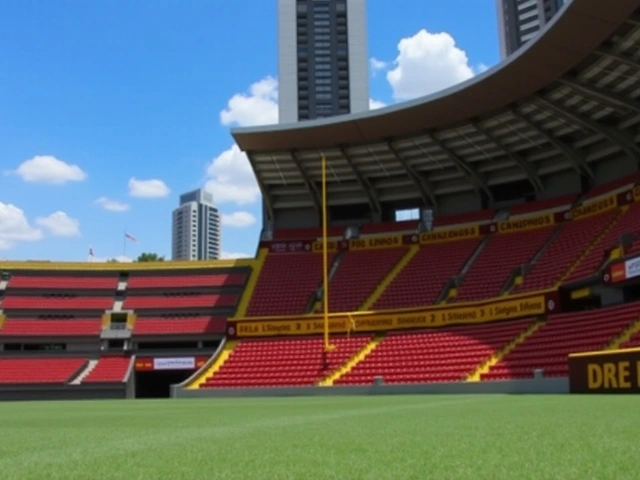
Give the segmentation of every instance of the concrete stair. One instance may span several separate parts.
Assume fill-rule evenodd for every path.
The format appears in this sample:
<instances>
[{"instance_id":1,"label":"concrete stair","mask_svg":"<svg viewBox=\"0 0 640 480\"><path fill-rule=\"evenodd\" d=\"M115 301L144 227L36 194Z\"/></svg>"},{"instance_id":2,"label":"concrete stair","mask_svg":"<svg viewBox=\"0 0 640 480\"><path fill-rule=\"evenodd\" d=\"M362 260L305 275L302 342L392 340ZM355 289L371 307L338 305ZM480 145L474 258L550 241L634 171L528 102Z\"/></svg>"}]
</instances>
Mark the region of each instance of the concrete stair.
<instances>
[{"instance_id":1,"label":"concrete stair","mask_svg":"<svg viewBox=\"0 0 640 480\"><path fill-rule=\"evenodd\" d=\"M482 374L486 373L503 358L515 348L536 332L545 322L538 320L531 325L510 342L484 362L477 367L465 380L469 382L479 382Z\"/></svg>"},{"instance_id":2,"label":"concrete stair","mask_svg":"<svg viewBox=\"0 0 640 480\"><path fill-rule=\"evenodd\" d=\"M74 380L69 383L72 385L80 385L84 380L95 368L98 363L98 359L93 359L89 361L84 369Z\"/></svg>"},{"instance_id":3,"label":"concrete stair","mask_svg":"<svg viewBox=\"0 0 640 480\"><path fill-rule=\"evenodd\" d=\"M384 334L377 335L348 361L325 378L318 383L318 386L332 386L334 382L346 374L357 364L366 358L380 343L384 338Z\"/></svg>"},{"instance_id":4,"label":"concrete stair","mask_svg":"<svg viewBox=\"0 0 640 480\"><path fill-rule=\"evenodd\" d=\"M388 273L384 279L380 282L376 288L364 302L359 309L361 311L366 311L371 310L380 297L397 276L414 257L419 251L419 245L412 245L398 262Z\"/></svg>"}]
</instances>

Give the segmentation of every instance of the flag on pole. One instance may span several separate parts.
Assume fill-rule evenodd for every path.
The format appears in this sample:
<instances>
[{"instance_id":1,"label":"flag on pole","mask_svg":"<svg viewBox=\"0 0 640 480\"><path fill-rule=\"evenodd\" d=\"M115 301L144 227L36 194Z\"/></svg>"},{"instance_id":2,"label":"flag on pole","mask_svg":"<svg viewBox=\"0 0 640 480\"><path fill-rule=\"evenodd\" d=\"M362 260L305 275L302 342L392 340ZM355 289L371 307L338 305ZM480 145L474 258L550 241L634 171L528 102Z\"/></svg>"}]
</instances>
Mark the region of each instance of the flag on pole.
<instances>
[{"instance_id":1,"label":"flag on pole","mask_svg":"<svg viewBox=\"0 0 640 480\"><path fill-rule=\"evenodd\" d=\"M131 240L133 242L137 242L137 239L135 238L131 235L125 232L125 238Z\"/></svg>"}]
</instances>

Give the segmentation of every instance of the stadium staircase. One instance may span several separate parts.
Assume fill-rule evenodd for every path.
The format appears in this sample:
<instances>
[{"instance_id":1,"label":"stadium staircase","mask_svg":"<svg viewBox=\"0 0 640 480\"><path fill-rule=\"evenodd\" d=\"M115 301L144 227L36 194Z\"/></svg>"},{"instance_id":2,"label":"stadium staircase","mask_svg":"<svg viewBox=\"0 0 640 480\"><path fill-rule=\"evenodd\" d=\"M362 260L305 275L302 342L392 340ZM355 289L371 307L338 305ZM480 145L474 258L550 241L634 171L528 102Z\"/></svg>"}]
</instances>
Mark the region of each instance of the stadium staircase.
<instances>
[{"instance_id":1,"label":"stadium staircase","mask_svg":"<svg viewBox=\"0 0 640 480\"><path fill-rule=\"evenodd\" d=\"M98 363L98 359L90 359L85 368L79 373L77 377L73 379L70 383L72 385L80 385L89 374L94 370Z\"/></svg>"},{"instance_id":2,"label":"stadium staircase","mask_svg":"<svg viewBox=\"0 0 640 480\"><path fill-rule=\"evenodd\" d=\"M321 276L320 283L309 300L309 303L305 310L305 314L310 314L321 313L323 310L324 286L324 278ZM345 257L345 252L340 251L334 254L329 254L328 263L328 280L329 284L330 298L333 298L332 289L333 284L332 282L338 271ZM329 311L338 311L330 306ZM333 261L331 256L331 255L333 255Z\"/></svg>"},{"instance_id":3,"label":"stadium staircase","mask_svg":"<svg viewBox=\"0 0 640 480\"><path fill-rule=\"evenodd\" d=\"M367 311L373 308L373 307L389 285L391 284L398 275L415 256L420 250L420 245L411 245L404 255L378 284L374 290L359 308L362 311Z\"/></svg>"},{"instance_id":4,"label":"stadium staircase","mask_svg":"<svg viewBox=\"0 0 640 480\"><path fill-rule=\"evenodd\" d=\"M585 259L589 257L593 250L600 245L602 241L624 215L626 211L627 207L624 207L617 210L615 215L600 233L589 243L585 249L573 264L568 269L560 279L554 286L554 288L558 288L566 279L570 278L576 269Z\"/></svg>"},{"instance_id":5,"label":"stadium staircase","mask_svg":"<svg viewBox=\"0 0 640 480\"><path fill-rule=\"evenodd\" d=\"M310 337L294 340L286 338L246 340L240 342L218 372L201 383L199 388L241 388L262 387L313 386L349 360L369 342L374 335L368 334L356 334L349 336L334 336L331 341L335 348L328 352L323 351L324 341L322 337Z\"/></svg>"},{"instance_id":6,"label":"stadium staircase","mask_svg":"<svg viewBox=\"0 0 640 480\"><path fill-rule=\"evenodd\" d=\"M402 270L398 272L396 276L382 293L373 306L375 310L410 308L419 305L429 305L434 304L443 290L444 286L456 275L476 249L480 242L478 238L469 239L423 245Z\"/></svg>"},{"instance_id":7,"label":"stadium staircase","mask_svg":"<svg viewBox=\"0 0 640 480\"><path fill-rule=\"evenodd\" d=\"M627 348L634 347L640 345L640 342L636 344L633 341L640 330L640 318L638 318L623 331L620 335L613 339L605 349L606 350L617 350L621 348Z\"/></svg>"},{"instance_id":8,"label":"stadium staircase","mask_svg":"<svg viewBox=\"0 0 640 480\"><path fill-rule=\"evenodd\" d=\"M85 375L83 377L82 384L109 383L120 383L126 381L127 374L135 363L135 356L131 357L121 356L104 356L99 359L94 367Z\"/></svg>"},{"instance_id":9,"label":"stadium staircase","mask_svg":"<svg viewBox=\"0 0 640 480\"><path fill-rule=\"evenodd\" d=\"M478 368L467 377L466 381L473 382L477 382L481 380L481 376L486 373L495 365L503 359L506 355L532 335L544 324L544 320L538 320L528 327L515 338L501 349L495 353L487 360L477 367Z\"/></svg>"},{"instance_id":10,"label":"stadium staircase","mask_svg":"<svg viewBox=\"0 0 640 480\"><path fill-rule=\"evenodd\" d=\"M564 226L561 222L554 230L551 234L527 263L514 271L505 284L500 294L502 296L506 296L510 294L523 283L525 273L531 270L538 260L553 243L561 232Z\"/></svg>"},{"instance_id":11,"label":"stadium staircase","mask_svg":"<svg viewBox=\"0 0 640 480\"><path fill-rule=\"evenodd\" d=\"M186 388L189 389L199 389L203 383L215 375L227 360L238 344L238 340L227 340L224 345L221 352L209 364L204 367L202 371Z\"/></svg>"},{"instance_id":12,"label":"stadium staircase","mask_svg":"<svg viewBox=\"0 0 640 480\"><path fill-rule=\"evenodd\" d=\"M365 359L380 343L384 338L384 334L377 335L358 352L347 362L318 383L319 386L332 386L336 380L347 374L356 365Z\"/></svg>"},{"instance_id":13,"label":"stadium staircase","mask_svg":"<svg viewBox=\"0 0 640 480\"><path fill-rule=\"evenodd\" d=\"M574 281L579 281L590 277L596 274L600 269L611 257L616 255L620 256L623 250L620 246L620 240L623 235L628 234L633 234L640 231L640 203L636 203L622 207L623 212L618 219L601 238L573 271L565 281L567 283ZM608 251L611 256L607 257Z\"/></svg>"},{"instance_id":14,"label":"stadium staircase","mask_svg":"<svg viewBox=\"0 0 640 480\"><path fill-rule=\"evenodd\" d=\"M459 286L467 274L471 269L477 260L482 254L493 235L485 235L478 243L475 249L471 255L462 266L461 268L450 282L446 284L438 296L436 303L446 303L456 298L459 292Z\"/></svg>"},{"instance_id":15,"label":"stadium staircase","mask_svg":"<svg viewBox=\"0 0 640 480\"><path fill-rule=\"evenodd\" d=\"M240 299L236 312L235 317L239 318L245 316L254 291L259 279L269 250L265 248L260 248L255 261L254 266Z\"/></svg>"},{"instance_id":16,"label":"stadium staircase","mask_svg":"<svg viewBox=\"0 0 640 480\"><path fill-rule=\"evenodd\" d=\"M566 222L561 231L527 272L522 283L514 290L518 293L537 291L552 287L562 280L577 263L587 249L595 243L594 238L599 238L602 233L612 222L618 216L619 212L615 210L611 210L585 218Z\"/></svg>"},{"instance_id":17,"label":"stadium staircase","mask_svg":"<svg viewBox=\"0 0 640 480\"><path fill-rule=\"evenodd\" d=\"M525 231L492 235L484 247L482 254L478 256L465 275L460 280L454 302L465 302L497 297L501 292L507 279L513 270L514 266L520 266L528 263L535 254L548 239L555 227L546 227Z\"/></svg>"}]
</instances>

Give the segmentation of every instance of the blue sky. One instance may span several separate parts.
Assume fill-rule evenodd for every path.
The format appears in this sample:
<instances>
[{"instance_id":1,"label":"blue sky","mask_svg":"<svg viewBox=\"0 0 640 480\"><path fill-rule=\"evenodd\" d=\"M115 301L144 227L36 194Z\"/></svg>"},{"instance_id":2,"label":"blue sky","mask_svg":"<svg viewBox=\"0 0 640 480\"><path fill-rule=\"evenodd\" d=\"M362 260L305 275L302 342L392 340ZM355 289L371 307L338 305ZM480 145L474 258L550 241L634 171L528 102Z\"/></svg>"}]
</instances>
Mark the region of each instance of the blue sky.
<instances>
[{"instance_id":1,"label":"blue sky","mask_svg":"<svg viewBox=\"0 0 640 480\"><path fill-rule=\"evenodd\" d=\"M0 216L0 258L86 261L90 245L98 259L122 256L124 230L139 240L126 246L129 257L148 250L170 257L171 210L176 207L179 194L205 185L212 190L224 217L223 248L225 255L254 254L260 230L260 196L245 159L234 147L229 128L277 122L277 45L276 0L123 1L119 0L82 2L70 0L43 2L27 0L0 3ZM376 107L424 95L466 79L498 63L495 0L368 0L368 26L372 105Z\"/></svg>"}]
</instances>

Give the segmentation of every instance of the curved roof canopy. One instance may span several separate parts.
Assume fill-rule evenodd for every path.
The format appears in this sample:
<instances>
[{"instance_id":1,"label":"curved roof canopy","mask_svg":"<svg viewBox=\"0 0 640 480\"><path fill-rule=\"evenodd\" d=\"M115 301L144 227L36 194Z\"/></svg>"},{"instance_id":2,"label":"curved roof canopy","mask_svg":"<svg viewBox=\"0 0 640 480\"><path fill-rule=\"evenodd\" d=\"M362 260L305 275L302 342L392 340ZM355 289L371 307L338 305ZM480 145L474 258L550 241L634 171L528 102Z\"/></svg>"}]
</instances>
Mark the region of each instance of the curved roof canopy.
<instances>
[{"instance_id":1,"label":"curved roof canopy","mask_svg":"<svg viewBox=\"0 0 640 480\"><path fill-rule=\"evenodd\" d=\"M369 112L285 125L233 129L232 134L238 145L248 156L256 175L270 218L277 209L314 207L319 210L320 157L327 156L329 205L368 203L374 211L380 211L380 203L420 198L425 205L437 206L439 197L456 192L473 191L483 192L491 199L491 186L526 180L536 192L543 189L543 177L570 169L593 179L593 164L608 157L624 155L640 161L639 131L640 113L640 0L572 0L536 38L505 62L479 76L441 92L409 102Z\"/></svg>"}]
</instances>

